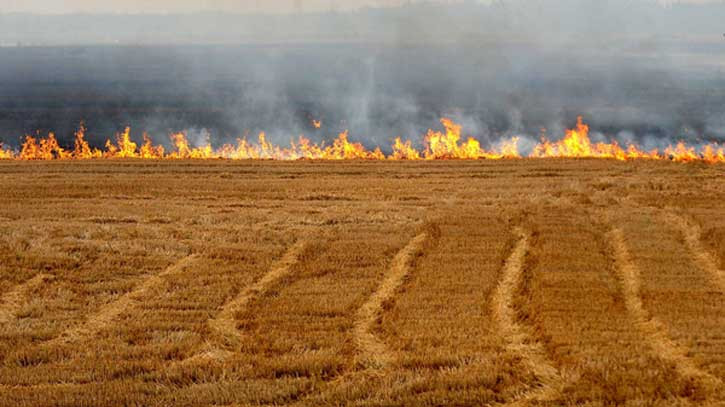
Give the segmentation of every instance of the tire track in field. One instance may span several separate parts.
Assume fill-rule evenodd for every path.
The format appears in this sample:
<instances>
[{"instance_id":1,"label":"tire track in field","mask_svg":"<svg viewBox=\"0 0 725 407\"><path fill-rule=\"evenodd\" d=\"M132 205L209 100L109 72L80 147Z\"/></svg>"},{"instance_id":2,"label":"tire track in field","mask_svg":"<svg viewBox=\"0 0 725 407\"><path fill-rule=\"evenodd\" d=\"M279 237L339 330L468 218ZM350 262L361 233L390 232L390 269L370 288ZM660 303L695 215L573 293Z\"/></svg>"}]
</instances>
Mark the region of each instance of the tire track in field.
<instances>
[{"instance_id":1,"label":"tire track in field","mask_svg":"<svg viewBox=\"0 0 725 407\"><path fill-rule=\"evenodd\" d=\"M416 259L422 255L426 244L430 238L429 232L423 232L411 240L394 258L386 276L379 287L366 302L359 308L353 329L353 339L359 351L359 364L368 369L383 369L389 367L394 359L384 342L373 332L382 315L384 303L392 299L414 266Z\"/></svg>"},{"instance_id":2,"label":"tire track in field","mask_svg":"<svg viewBox=\"0 0 725 407\"><path fill-rule=\"evenodd\" d=\"M233 299L224 305L220 313L214 318L207 322L214 332L226 341L236 345L241 339L241 332L237 329L235 315L245 309L253 299L263 295L279 281L285 277L291 274L293 266L298 263L301 257L308 246L308 240L300 240L287 250L283 257L273 264L270 270L259 280L251 286L247 287Z\"/></svg>"},{"instance_id":3,"label":"tire track in field","mask_svg":"<svg viewBox=\"0 0 725 407\"><path fill-rule=\"evenodd\" d=\"M662 360L672 363L680 376L699 382L711 389L716 389L724 385L719 379L702 370L686 355L686 351L681 348L668 337L667 330L660 322L650 316L644 308L640 294L640 272L632 260L621 229L616 228L609 232L608 237L613 249L614 259L622 286L625 306L641 335L647 340L649 345Z\"/></svg>"},{"instance_id":4,"label":"tire track in field","mask_svg":"<svg viewBox=\"0 0 725 407\"><path fill-rule=\"evenodd\" d=\"M289 248L283 256L273 264L268 272L260 279L252 285L245 288L234 298L225 304L217 316L207 322L215 336L206 349L179 362L173 364L174 368L208 360L222 360L232 355L232 352L222 349L219 344L236 345L242 340L242 334L236 326L235 315L247 308L252 301L263 295L276 285L279 281L292 273L292 268L298 263L310 244L310 240L302 239Z\"/></svg>"},{"instance_id":5,"label":"tire track in field","mask_svg":"<svg viewBox=\"0 0 725 407\"><path fill-rule=\"evenodd\" d=\"M711 278L718 286L721 291L725 291L725 272L718 267L715 259L703 245L701 238L701 229L680 215L668 211L665 215L667 221L681 232L684 238L687 247L695 263L702 271L711 276Z\"/></svg>"},{"instance_id":6,"label":"tire track in field","mask_svg":"<svg viewBox=\"0 0 725 407\"><path fill-rule=\"evenodd\" d=\"M119 315L132 306L137 297L144 295L150 290L155 287L163 284L164 278L175 274L185 270L191 264L200 257L197 255L191 255L182 259L168 267L161 273L148 277L137 287L132 291L125 294L115 301L103 306L100 311L88 318L84 324L80 326L66 330L60 336L45 343L46 346L52 346L58 344L71 343L80 339L89 337L94 335L106 327L110 326Z\"/></svg>"},{"instance_id":7,"label":"tire track in field","mask_svg":"<svg viewBox=\"0 0 725 407\"><path fill-rule=\"evenodd\" d=\"M414 267L417 259L424 254L426 245L434 238L432 232L425 231L417 235L403 248L394 257L383 280L378 288L358 310L353 325L352 334L357 353L355 362L358 368L350 370L327 382L322 392L301 397L293 406L326 405L325 398L341 391L346 393L348 386L354 386L359 380L378 380L381 376L376 373L390 369L395 359L384 342L376 335L374 331L382 315L384 304L392 299Z\"/></svg>"},{"instance_id":8,"label":"tire track in field","mask_svg":"<svg viewBox=\"0 0 725 407\"><path fill-rule=\"evenodd\" d=\"M529 371L533 372L539 382L538 386L525 393L518 399L505 405L512 406L521 406L537 401L549 401L559 399L563 382L558 371L549 361L542 345L533 339L528 328L518 323L514 304L517 291L522 282L525 258L529 248L530 233L521 228L516 228L514 233L520 237L511 254L504 264L501 280L494 293L491 304L493 319L497 324L501 335L506 342L506 349L513 354L520 356L522 362Z\"/></svg>"},{"instance_id":9,"label":"tire track in field","mask_svg":"<svg viewBox=\"0 0 725 407\"><path fill-rule=\"evenodd\" d=\"M16 320L16 315L22 306L23 300L28 294L30 292L40 286L47 281L53 278L53 276L46 274L39 274L23 283L18 285L2 296L0 300L0 324L6 324Z\"/></svg>"}]
</instances>

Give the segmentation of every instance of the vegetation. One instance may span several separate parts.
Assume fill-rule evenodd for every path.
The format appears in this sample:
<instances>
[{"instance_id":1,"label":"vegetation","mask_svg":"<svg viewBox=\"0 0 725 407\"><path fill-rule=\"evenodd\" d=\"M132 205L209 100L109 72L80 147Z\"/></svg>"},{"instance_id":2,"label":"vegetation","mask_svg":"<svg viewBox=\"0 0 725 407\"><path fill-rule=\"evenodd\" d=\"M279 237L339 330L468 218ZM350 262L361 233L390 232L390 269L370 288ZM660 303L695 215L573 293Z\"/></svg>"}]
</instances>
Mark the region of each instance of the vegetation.
<instances>
[{"instance_id":1,"label":"vegetation","mask_svg":"<svg viewBox=\"0 0 725 407\"><path fill-rule=\"evenodd\" d=\"M725 167L719 164L571 159L530 159L495 161L376 162L119 160L0 162L0 406L236 405L356 406L463 405L588 405L707 406L725 404L725 272Z\"/></svg>"}]
</instances>

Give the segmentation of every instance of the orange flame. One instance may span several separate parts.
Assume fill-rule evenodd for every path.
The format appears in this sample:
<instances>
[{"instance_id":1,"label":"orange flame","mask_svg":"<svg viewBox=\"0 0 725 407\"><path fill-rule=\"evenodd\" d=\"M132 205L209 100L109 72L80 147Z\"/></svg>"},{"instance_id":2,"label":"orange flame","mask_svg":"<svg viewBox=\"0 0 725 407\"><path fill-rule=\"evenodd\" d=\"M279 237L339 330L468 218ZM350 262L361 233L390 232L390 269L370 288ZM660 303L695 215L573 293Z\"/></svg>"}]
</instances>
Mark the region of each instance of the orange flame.
<instances>
[{"instance_id":1,"label":"orange flame","mask_svg":"<svg viewBox=\"0 0 725 407\"><path fill-rule=\"evenodd\" d=\"M704 147L703 156L703 160L708 163L725 163L725 148L722 147L718 148L712 145L708 145Z\"/></svg>"},{"instance_id":2,"label":"orange flame","mask_svg":"<svg viewBox=\"0 0 725 407\"><path fill-rule=\"evenodd\" d=\"M552 142L545 138L534 149L530 157L586 158L603 158L616 159L622 161L636 159L659 159L662 157L657 150L647 152L643 151L635 145L631 144L624 149L615 141L611 143L592 143L589 137L589 127L583 123L582 117L578 117L576 129L567 130L565 138L557 142Z\"/></svg>"},{"instance_id":3,"label":"orange flame","mask_svg":"<svg viewBox=\"0 0 725 407\"><path fill-rule=\"evenodd\" d=\"M236 144L226 144L215 150L208 142L201 146L192 147L184 133L178 133L170 135L174 150L167 152L162 145L155 145L147 134L143 134L143 142L140 146L132 140L129 128L117 136L115 142L107 141L103 151L91 148L85 139L86 129L82 124L75 136L75 145L72 151L64 150L51 132L46 139L26 136L19 154L0 147L0 159L41 160L115 158L161 159L231 159L235 160L252 159L289 160L305 159L316 160L434 160L518 159L522 157L518 149L519 138L515 137L503 141L486 151L477 139L470 137L464 140L461 126L444 117L441 121L445 131L429 130L424 138L422 150L416 149L410 140L394 139L391 155L387 156L378 148L369 151L363 144L351 141L347 131L343 132L329 145L314 143L302 135L288 147L279 146L268 141L265 133L260 133L256 142L251 142L246 139L238 139ZM603 158L620 160L649 159L667 159L677 162L690 162L725 163L725 148L714 145L706 145L700 151L682 142L661 152L657 150L645 151L632 144L622 147L617 142L605 143L593 143L589 137L589 128L580 117L575 128L567 131L565 137L558 141L549 141L545 136L529 156L535 158Z\"/></svg>"},{"instance_id":4,"label":"orange flame","mask_svg":"<svg viewBox=\"0 0 725 407\"><path fill-rule=\"evenodd\" d=\"M468 138L464 143L458 143L461 139L461 131L462 127L449 119L444 118L440 120L445 129L445 134L429 130L425 140L426 146L424 153L425 159L429 160L452 159L462 159L466 160L477 159L489 159L520 158L518 151L518 138L514 138L502 142L498 149L487 151L482 149L479 141L473 138Z\"/></svg>"},{"instance_id":5,"label":"orange flame","mask_svg":"<svg viewBox=\"0 0 725 407\"><path fill-rule=\"evenodd\" d=\"M176 148L176 151L170 154L168 158L179 159L207 159L216 158L219 156L214 153L212 147L208 143L202 147L191 148L186 136L182 133L171 134L172 141Z\"/></svg>"},{"instance_id":6,"label":"orange flame","mask_svg":"<svg viewBox=\"0 0 725 407\"><path fill-rule=\"evenodd\" d=\"M78 159L88 159L99 158L103 156L103 154L100 150L96 149L91 149L89 145L85 139L85 135L86 129L81 123L80 129L76 132L75 147L73 153L73 158Z\"/></svg>"},{"instance_id":7,"label":"orange flame","mask_svg":"<svg viewBox=\"0 0 725 407\"><path fill-rule=\"evenodd\" d=\"M0 160L10 160L15 158L15 154L12 150L8 149L5 149L2 143L0 143Z\"/></svg>"},{"instance_id":8,"label":"orange flame","mask_svg":"<svg viewBox=\"0 0 725 407\"><path fill-rule=\"evenodd\" d=\"M620 148L616 142L609 144L594 144L590 141L589 134L589 128L579 116L576 129L567 130L565 138L557 142L552 142L543 137L541 143L536 146L531 156L536 157L583 158L597 157L598 158L615 158L621 160L626 159L627 154Z\"/></svg>"},{"instance_id":9,"label":"orange flame","mask_svg":"<svg viewBox=\"0 0 725 407\"><path fill-rule=\"evenodd\" d=\"M138 158L137 149L137 144L130 140L130 128L127 127L121 135L117 137L117 143L118 149L116 157L121 158Z\"/></svg>"},{"instance_id":10,"label":"orange flame","mask_svg":"<svg viewBox=\"0 0 725 407\"><path fill-rule=\"evenodd\" d=\"M412 146L412 142L409 140L403 143L400 137L395 139L393 147L393 152L389 159L396 160L420 160L421 156L419 152L414 148Z\"/></svg>"},{"instance_id":11,"label":"orange flame","mask_svg":"<svg viewBox=\"0 0 725 407\"><path fill-rule=\"evenodd\" d=\"M164 158L164 146L154 146L152 141L145 132L143 136L144 141L139 154L140 158L147 159L160 159Z\"/></svg>"},{"instance_id":12,"label":"orange flame","mask_svg":"<svg viewBox=\"0 0 725 407\"><path fill-rule=\"evenodd\" d=\"M696 152L694 147L687 146L684 142L679 142L676 147L669 146L665 151L665 155L669 157L676 162L689 162L696 161L700 159L699 155Z\"/></svg>"},{"instance_id":13,"label":"orange flame","mask_svg":"<svg viewBox=\"0 0 725 407\"><path fill-rule=\"evenodd\" d=\"M21 150L20 157L23 160L43 160L66 159L71 158L72 154L60 147L53 133L50 133L47 138L40 139L39 142L36 138L29 136L26 137Z\"/></svg>"}]
</instances>

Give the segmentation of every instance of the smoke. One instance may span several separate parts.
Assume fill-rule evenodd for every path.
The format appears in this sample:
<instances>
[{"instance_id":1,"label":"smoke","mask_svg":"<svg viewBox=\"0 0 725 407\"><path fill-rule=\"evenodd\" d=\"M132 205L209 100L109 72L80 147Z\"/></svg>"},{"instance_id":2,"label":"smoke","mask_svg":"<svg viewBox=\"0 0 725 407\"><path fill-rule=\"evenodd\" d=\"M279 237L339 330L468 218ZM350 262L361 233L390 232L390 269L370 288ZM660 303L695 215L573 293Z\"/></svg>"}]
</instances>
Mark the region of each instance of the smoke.
<instances>
[{"instance_id":1,"label":"smoke","mask_svg":"<svg viewBox=\"0 0 725 407\"><path fill-rule=\"evenodd\" d=\"M725 141L725 75L725 41L722 34L725 8L723 4L661 6L649 1L537 0L511 0L488 3L412 4L400 8L366 9L357 12L298 15L241 16L214 14L114 16L66 16L0 15L0 37L6 45L24 45L0 48L0 142L17 147L21 134L55 131L60 141L70 146L73 133L82 119L88 128L90 142L97 145L129 125L136 140L146 131L158 142L166 141L168 133L187 130L197 142L218 145L266 131L269 140L282 144L303 134L315 141L330 140L345 130L368 146L388 147L395 136L420 141L428 128L440 129L439 118L448 116L463 125L464 135L477 137L485 145L495 145L502 137L523 136L523 149L539 138L544 128L548 137L559 138L582 114L597 137L637 143L646 148L662 147L681 139L690 142ZM311 123L321 119L323 126L318 130Z\"/></svg>"}]
</instances>

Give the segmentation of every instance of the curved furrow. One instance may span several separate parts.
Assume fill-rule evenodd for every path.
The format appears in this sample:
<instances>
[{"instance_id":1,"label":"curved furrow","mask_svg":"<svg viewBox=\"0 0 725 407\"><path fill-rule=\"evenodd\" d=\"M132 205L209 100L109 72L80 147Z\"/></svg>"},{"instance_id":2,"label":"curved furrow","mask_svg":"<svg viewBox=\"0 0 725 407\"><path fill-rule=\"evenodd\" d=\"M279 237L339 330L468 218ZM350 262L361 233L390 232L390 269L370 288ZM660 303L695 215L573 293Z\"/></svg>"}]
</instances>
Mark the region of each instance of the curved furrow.
<instances>
[{"instance_id":1,"label":"curved furrow","mask_svg":"<svg viewBox=\"0 0 725 407\"><path fill-rule=\"evenodd\" d=\"M339 393L344 394L361 381L370 380L379 380L391 371L396 358L386 344L375 331L383 314L385 303L392 300L414 268L418 258L424 255L426 246L430 241L432 237L429 232L422 232L409 241L406 246L399 250L392 260L381 283L365 302L358 308L353 322L352 337L355 348L355 363L356 369L351 369L330 381L320 393L311 394L299 400L295 405L305 406L310 405L325 404L320 401Z\"/></svg>"},{"instance_id":2,"label":"curved furrow","mask_svg":"<svg viewBox=\"0 0 725 407\"><path fill-rule=\"evenodd\" d=\"M703 245L701 239L701 231L699 227L693 224L683 217L669 211L665 216L668 222L676 228L682 233L686 245L696 265L710 276L713 281L717 284L721 291L725 291L725 271L719 268L715 259Z\"/></svg>"},{"instance_id":3,"label":"curved furrow","mask_svg":"<svg viewBox=\"0 0 725 407\"><path fill-rule=\"evenodd\" d=\"M11 323L16 317L16 315L22 306L25 297L32 291L44 283L52 278L52 276L47 274L39 274L25 282L16 286L11 290L2 296L0 300L0 324L4 324Z\"/></svg>"},{"instance_id":4,"label":"curved furrow","mask_svg":"<svg viewBox=\"0 0 725 407\"><path fill-rule=\"evenodd\" d=\"M430 236L427 232L423 232L411 240L394 258L385 279L365 304L359 309L353 330L354 340L359 351L359 364L367 368L379 369L388 367L393 359L385 344L374 332L383 311L383 304L392 298L414 266L415 260L423 254L424 247Z\"/></svg>"},{"instance_id":5,"label":"curved furrow","mask_svg":"<svg viewBox=\"0 0 725 407\"><path fill-rule=\"evenodd\" d=\"M621 283L624 297L625 306L640 334L647 340L649 345L660 358L672 364L682 377L698 381L710 388L718 388L723 385L720 380L699 368L687 355L685 350L681 348L669 338L666 328L659 322L650 316L644 308L640 294L640 272L632 260L623 233L621 229L613 229L608 236L613 247L614 258Z\"/></svg>"},{"instance_id":6,"label":"curved furrow","mask_svg":"<svg viewBox=\"0 0 725 407\"><path fill-rule=\"evenodd\" d=\"M193 365L195 363L211 360L223 360L231 356L233 352L223 349L221 345L235 345L239 343L242 334L237 327L235 315L247 308L254 299L263 295L272 288L282 279L291 274L294 265L298 263L310 243L308 240L300 240L289 248L282 258L275 262L267 273L257 281L243 290L234 298L223 306L221 312L207 322L214 335L204 350L175 364L175 366Z\"/></svg>"},{"instance_id":7,"label":"curved furrow","mask_svg":"<svg viewBox=\"0 0 725 407\"><path fill-rule=\"evenodd\" d=\"M184 271L200 257L197 255L189 255L166 268L163 272L151 276L145 279L133 290L125 294L116 300L104 306L95 314L90 316L83 325L72 328L65 331L58 337L43 344L45 346L51 346L66 343L71 343L94 335L103 329L111 325L116 318L130 307L132 306L136 298L142 296L155 287L163 285L165 278Z\"/></svg>"},{"instance_id":8,"label":"curved furrow","mask_svg":"<svg viewBox=\"0 0 725 407\"><path fill-rule=\"evenodd\" d=\"M528 328L518 323L514 303L517 290L521 283L523 276L525 258L529 247L530 234L521 228L516 228L515 232L519 238L510 256L503 267L501 280L493 296L491 304L493 317L505 342L508 351L520 357L523 364L538 380L537 385L530 389L517 400L506 405L515 406L524 405L529 402L543 400L547 401L557 399L560 395L560 390L563 384L558 371L547 358L543 346L532 338Z\"/></svg>"},{"instance_id":9,"label":"curved furrow","mask_svg":"<svg viewBox=\"0 0 725 407\"><path fill-rule=\"evenodd\" d=\"M295 244L271 267L270 271L254 284L240 292L239 295L226 304L224 306L219 314L213 319L209 320L209 324L213 331L222 337L225 341L233 344L238 342L241 334L236 325L235 315L245 309L253 299L263 295L280 280L290 274L294 265L298 262L308 245L308 240L301 240Z\"/></svg>"}]
</instances>

